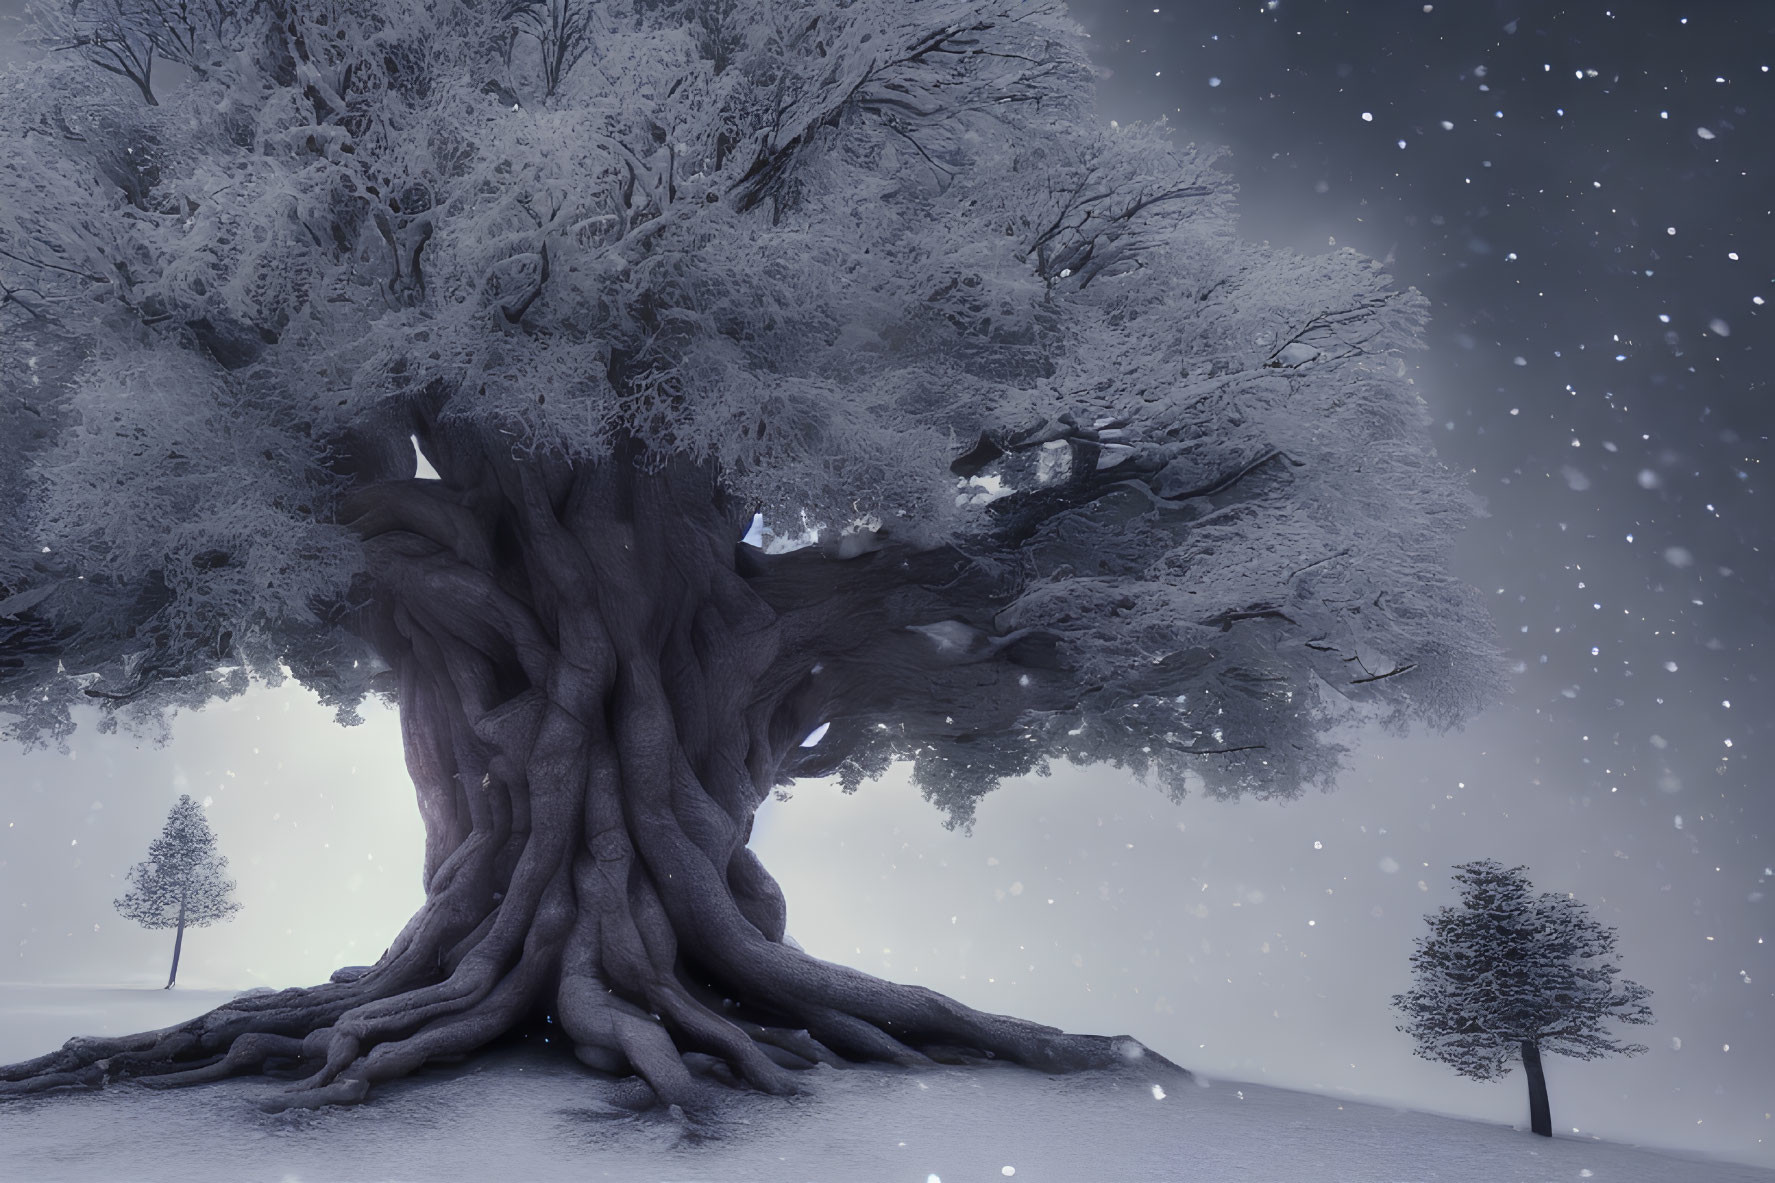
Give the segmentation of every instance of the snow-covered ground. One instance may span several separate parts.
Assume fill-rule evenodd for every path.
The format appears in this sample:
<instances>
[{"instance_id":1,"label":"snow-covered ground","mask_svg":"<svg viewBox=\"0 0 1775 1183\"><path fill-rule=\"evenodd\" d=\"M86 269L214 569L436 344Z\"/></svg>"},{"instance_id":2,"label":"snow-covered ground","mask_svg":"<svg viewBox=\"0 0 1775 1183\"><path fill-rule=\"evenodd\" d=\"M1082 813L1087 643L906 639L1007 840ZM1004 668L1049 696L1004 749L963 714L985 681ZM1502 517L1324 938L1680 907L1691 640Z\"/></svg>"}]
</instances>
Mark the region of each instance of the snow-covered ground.
<instances>
[{"instance_id":1,"label":"snow-covered ground","mask_svg":"<svg viewBox=\"0 0 1775 1183\"><path fill-rule=\"evenodd\" d=\"M806 1094L788 1099L741 1093L719 1126L694 1131L665 1115L628 1113L607 1104L617 1088L549 1048L516 1047L379 1088L365 1106L269 1116L253 1103L283 1084L254 1077L167 1093L134 1087L0 1103L0 1178L11 1180L326 1183L351 1180L576 1180L869 1183L981 1183L1013 1177L1020 1183L1134 1183L1145 1180L1187 1183L1536 1183L1588 1179L1604 1183L1775 1183L1775 1172L1589 1140L1543 1139L1506 1127L1231 1081L1179 1080L1135 1072L1054 1078L1016 1068L810 1071ZM43 1053L71 1034L119 1033L173 1023L229 997L226 991L0 985L0 1063Z\"/></svg>"}]
</instances>

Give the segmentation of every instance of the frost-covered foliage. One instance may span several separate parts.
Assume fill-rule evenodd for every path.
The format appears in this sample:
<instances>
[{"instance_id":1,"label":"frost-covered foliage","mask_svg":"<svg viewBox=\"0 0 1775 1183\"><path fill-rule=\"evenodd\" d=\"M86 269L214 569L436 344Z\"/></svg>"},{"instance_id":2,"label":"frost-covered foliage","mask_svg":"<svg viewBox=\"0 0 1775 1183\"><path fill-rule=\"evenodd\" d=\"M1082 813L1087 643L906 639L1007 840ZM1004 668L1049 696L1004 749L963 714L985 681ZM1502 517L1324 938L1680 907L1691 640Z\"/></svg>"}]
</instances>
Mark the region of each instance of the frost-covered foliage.
<instances>
[{"instance_id":1,"label":"frost-covered foliage","mask_svg":"<svg viewBox=\"0 0 1775 1183\"><path fill-rule=\"evenodd\" d=\"M1428 917L1431 933L1419 939L1412 957L1414 987L1391 1001L1407 1020L1398 1028L1414 1037L1418 1056L1448 1065L1464 1076L1486 1081L1508 1074L1527 1042L1542 1050L1585 1060L1644 1053L1645 1046L1620 1042L1606 1026L1611 1021L1640 1026L1652 1022L1648 988L1618 977L1615 930L1592 920L1585 905L1569 896L1535 892L1522 867L1506 868L1492 859L1459 865L1453 878L1461 885L1462 905L1445 907Z\"/></svg>"},{"instance_id":2,"label":"frost-covered foliage","mask_svg":"<svg viewBox=\"0 0 1775 1183\"><path fill-rule=\"evenodd\" d=\"M200 805L188 795L182 795L170 812L162 832L150 844L148 860L134 866L128 874L129 890L113 904L122 916L152 930L189 926L200 927L228 920L242 908L232 897L236 884L226 877L227 858L216 854L216 840Z\"/></svg>"},{"instance_id":3,"label":"frost-covered foliage","mask_svg":"<svg viewBox=\"0 0 1775 1183\"><path fill-rule=\"evenodd\" d=\"M1164 126L1105 126L1095 118L1083 35L1050 0L188 0L35 0L36 38L54 51L0 75L0 106L18 135L0 165L0 489L18 506L0 525L0 691L20 739L58 737L82 693L150 715L290 671L348 714L381 668L341 622L364 595L362 551L339 508L356 490L415 473L410 436L471 430L522 455L595 461L617 445L700 462L769 521L963 554L991 591L926 623L1051 652L1056 675L994 719L849 720L830 741L851 781L903 756L955 819L995 780L1057 756L1113 762L1226 794L1329 782L1340 748L1323 736L1344 702L1367 702L1389 724L1458 722L1499 689L1486 618L1443 561L1471 502L1430 451L1402 355L1417 344L1426 304L1350 251L1306 258L1233 236L1232 188L1209 152L1173 142ZM181 84L114 68L152 53L181 66Z\"/></svg>"}]
</instances>

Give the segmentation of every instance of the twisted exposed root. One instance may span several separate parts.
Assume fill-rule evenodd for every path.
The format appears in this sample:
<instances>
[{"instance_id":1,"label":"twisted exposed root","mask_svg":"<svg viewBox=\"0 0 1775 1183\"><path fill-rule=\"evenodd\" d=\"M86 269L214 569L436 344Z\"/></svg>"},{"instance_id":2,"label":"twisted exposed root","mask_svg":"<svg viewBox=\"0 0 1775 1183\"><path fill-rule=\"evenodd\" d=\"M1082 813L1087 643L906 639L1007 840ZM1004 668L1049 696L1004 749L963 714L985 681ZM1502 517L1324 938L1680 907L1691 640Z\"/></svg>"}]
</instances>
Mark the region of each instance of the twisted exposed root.
<instances>
[{"instance_id":1,"label":"twisted exposed root","mask_svg":"<svg viewBox=\"0 0 1775 1183\"><path fill-rule=\"evenodd\" d=\"M696 896L700 876L687 866L660 878L638 873L628 834L617 827L569 857L553 842L528 843L500 901L478 918L462 897L480 877L461 873L431 900L380 962L316 987L240 997L186 1023L123 1038L73 1038L58 1052L0 1069L0 1099L132 1079L157 1088L197 1084L249 1073L295 1078L291 1087L261 1103L271 1112L362 1101L373 1085L410 1074L428 1062L458 1059L545 1013L581 1062L601 1072L641 1076L659 1102L692 1113L713 1107L721 1080L776 1094L796 1092L796 1072L817 1066L876 1061L911 1067L998 1059L1058 1072L1132 1065L1182 1071L1130 1039L1074 1035L1023 1020L979 1012L928 989L884 981L810 956L743 921L731 896ZM681 933L694 935L699 955L693 966L678 954ZM438 944L467 930L444 956Z\"/></svg>"},{"instance_id":2,"label":"twisted exposed root","mask_svg":"<svg viewBox=\"0 0 1775 1183\"><path fill-rule=\"evenodd\" d=\"M476 831L434 867L427 903L375 966L344 971L320 986L239 998L183 1024L124 1038L70 1040L60 1051L0 1070L0 1098L134 1079L163 1088L251 1073L300 1078L262 1106L269 1111L357 1102L377 1083L408 1075L428 1062L460 1058L547 1012L580 1062L603 1072L640 1075L659 1102L693 1112L712 1106L714 1078L778 1094L795 1092L797 1070L863 1060L911 1067L1001 1059L1052 1072L1135 1064L1182 1071L1130 1039L1072 1035L1039 1024L977 1011L926 988L891 983L810 956L782 940L781 894L754 858L739 857L739 828L714 806L654 717L624 708L626 739L611 746L596 720L572 719L553 703L530 697L495 719L512 751L529 751L521 771L512 759L499 772L509 796L529 802L500 821L482 801ZM659 686L641 682L625 698L643 705Z\"/></svg>"},{"instance_id":3,"label":"twisted exposed root","mask_svg":"<svg viewBox=\"0 0 1775 1183\"><path fill-rule=\"evenodd\" d=\"M226 1054L206 1066L142 1077L142 1083L154 1087L171 1087L210 1082L238 1074L261 1070L273 1059L288 1059L293 1061L300 1058L304 1041L298 1038L262 1033L239 1036L230 1046Z\"/></svg>"}]
</instances>

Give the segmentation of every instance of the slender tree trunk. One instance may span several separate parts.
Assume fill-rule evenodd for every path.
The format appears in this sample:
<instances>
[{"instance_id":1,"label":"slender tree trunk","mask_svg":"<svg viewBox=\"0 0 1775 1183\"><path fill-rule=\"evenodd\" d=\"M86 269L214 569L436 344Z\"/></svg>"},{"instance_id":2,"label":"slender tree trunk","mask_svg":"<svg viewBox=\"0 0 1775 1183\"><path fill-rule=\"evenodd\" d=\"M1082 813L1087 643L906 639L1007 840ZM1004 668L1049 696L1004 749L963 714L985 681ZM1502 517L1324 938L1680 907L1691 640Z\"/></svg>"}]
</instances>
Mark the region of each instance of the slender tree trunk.
<instances>
[{"instance_id":1,"label":"slender tree trunk","mask_svg":"<svg viewBox=\"0 0 1775 1183\"><path fill-rule=\"evenodd\" d=\"M1552 1137L1549 1099L1538 1044L1535 1040L1522 1040L1521 1045L1521 1055L1528 1083L1531 1124L1532 1132L1538 1135Z\"/></svg>"},{"instance_id":2,"label":"slender tree trunk","mask_svg":"<svg viewBox=\"0 0 1775 1183\"><path fill-rule=\"evenodd\" d=\"M163 989L170 989L175 981L182 945L183 930L185 926L186 908L186 899L182 892L176 928L175 943L171 967L167 984Z\"/></svg>"}]
</instances>

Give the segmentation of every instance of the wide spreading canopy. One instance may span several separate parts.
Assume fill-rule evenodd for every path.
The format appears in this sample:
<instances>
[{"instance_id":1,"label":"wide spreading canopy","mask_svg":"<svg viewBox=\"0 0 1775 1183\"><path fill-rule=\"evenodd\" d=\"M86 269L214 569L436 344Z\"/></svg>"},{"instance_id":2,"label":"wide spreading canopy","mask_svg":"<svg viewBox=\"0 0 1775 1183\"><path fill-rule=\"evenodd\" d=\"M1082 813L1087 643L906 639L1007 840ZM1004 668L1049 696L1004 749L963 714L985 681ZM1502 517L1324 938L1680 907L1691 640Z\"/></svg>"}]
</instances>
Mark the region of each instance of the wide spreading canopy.
<instances>
[{"instance_id":1,"label":"wide spreading canopy","mask_svg":"<svg viewBox=\"0 0 1775 1183\"><path fill-rule=\"evenodd\" d=\"M1443 564L1470 501L1431 451L1402 354L1416 344L1426 304L1351 251L1307 257L1233 237L1232 186L1207 151L1094 117L1086 40L1057 3L782 0L269 0L257 4L45 3L33 8L42 55L0 76L10 146L0 168L0 700L19 739L60 738L83 700L143 719L291 673L349 715L366 692L399 690L356 620L373 592L364 541L404 488L466 489L490 447L514 463L692 465L719 491L745 578L782 617L806 622L791 660L831 670L814 720L828 726L783 775L841 772L852 783L902 757L955 819L996 782L1057 757L1114 762L1219 793L1289 793L1332 776L1339 748L1324 735L1344 703L1367 703L1389 722L1458 722L1498 687L1483 610Z\"/></svg>"}]
</instances>

